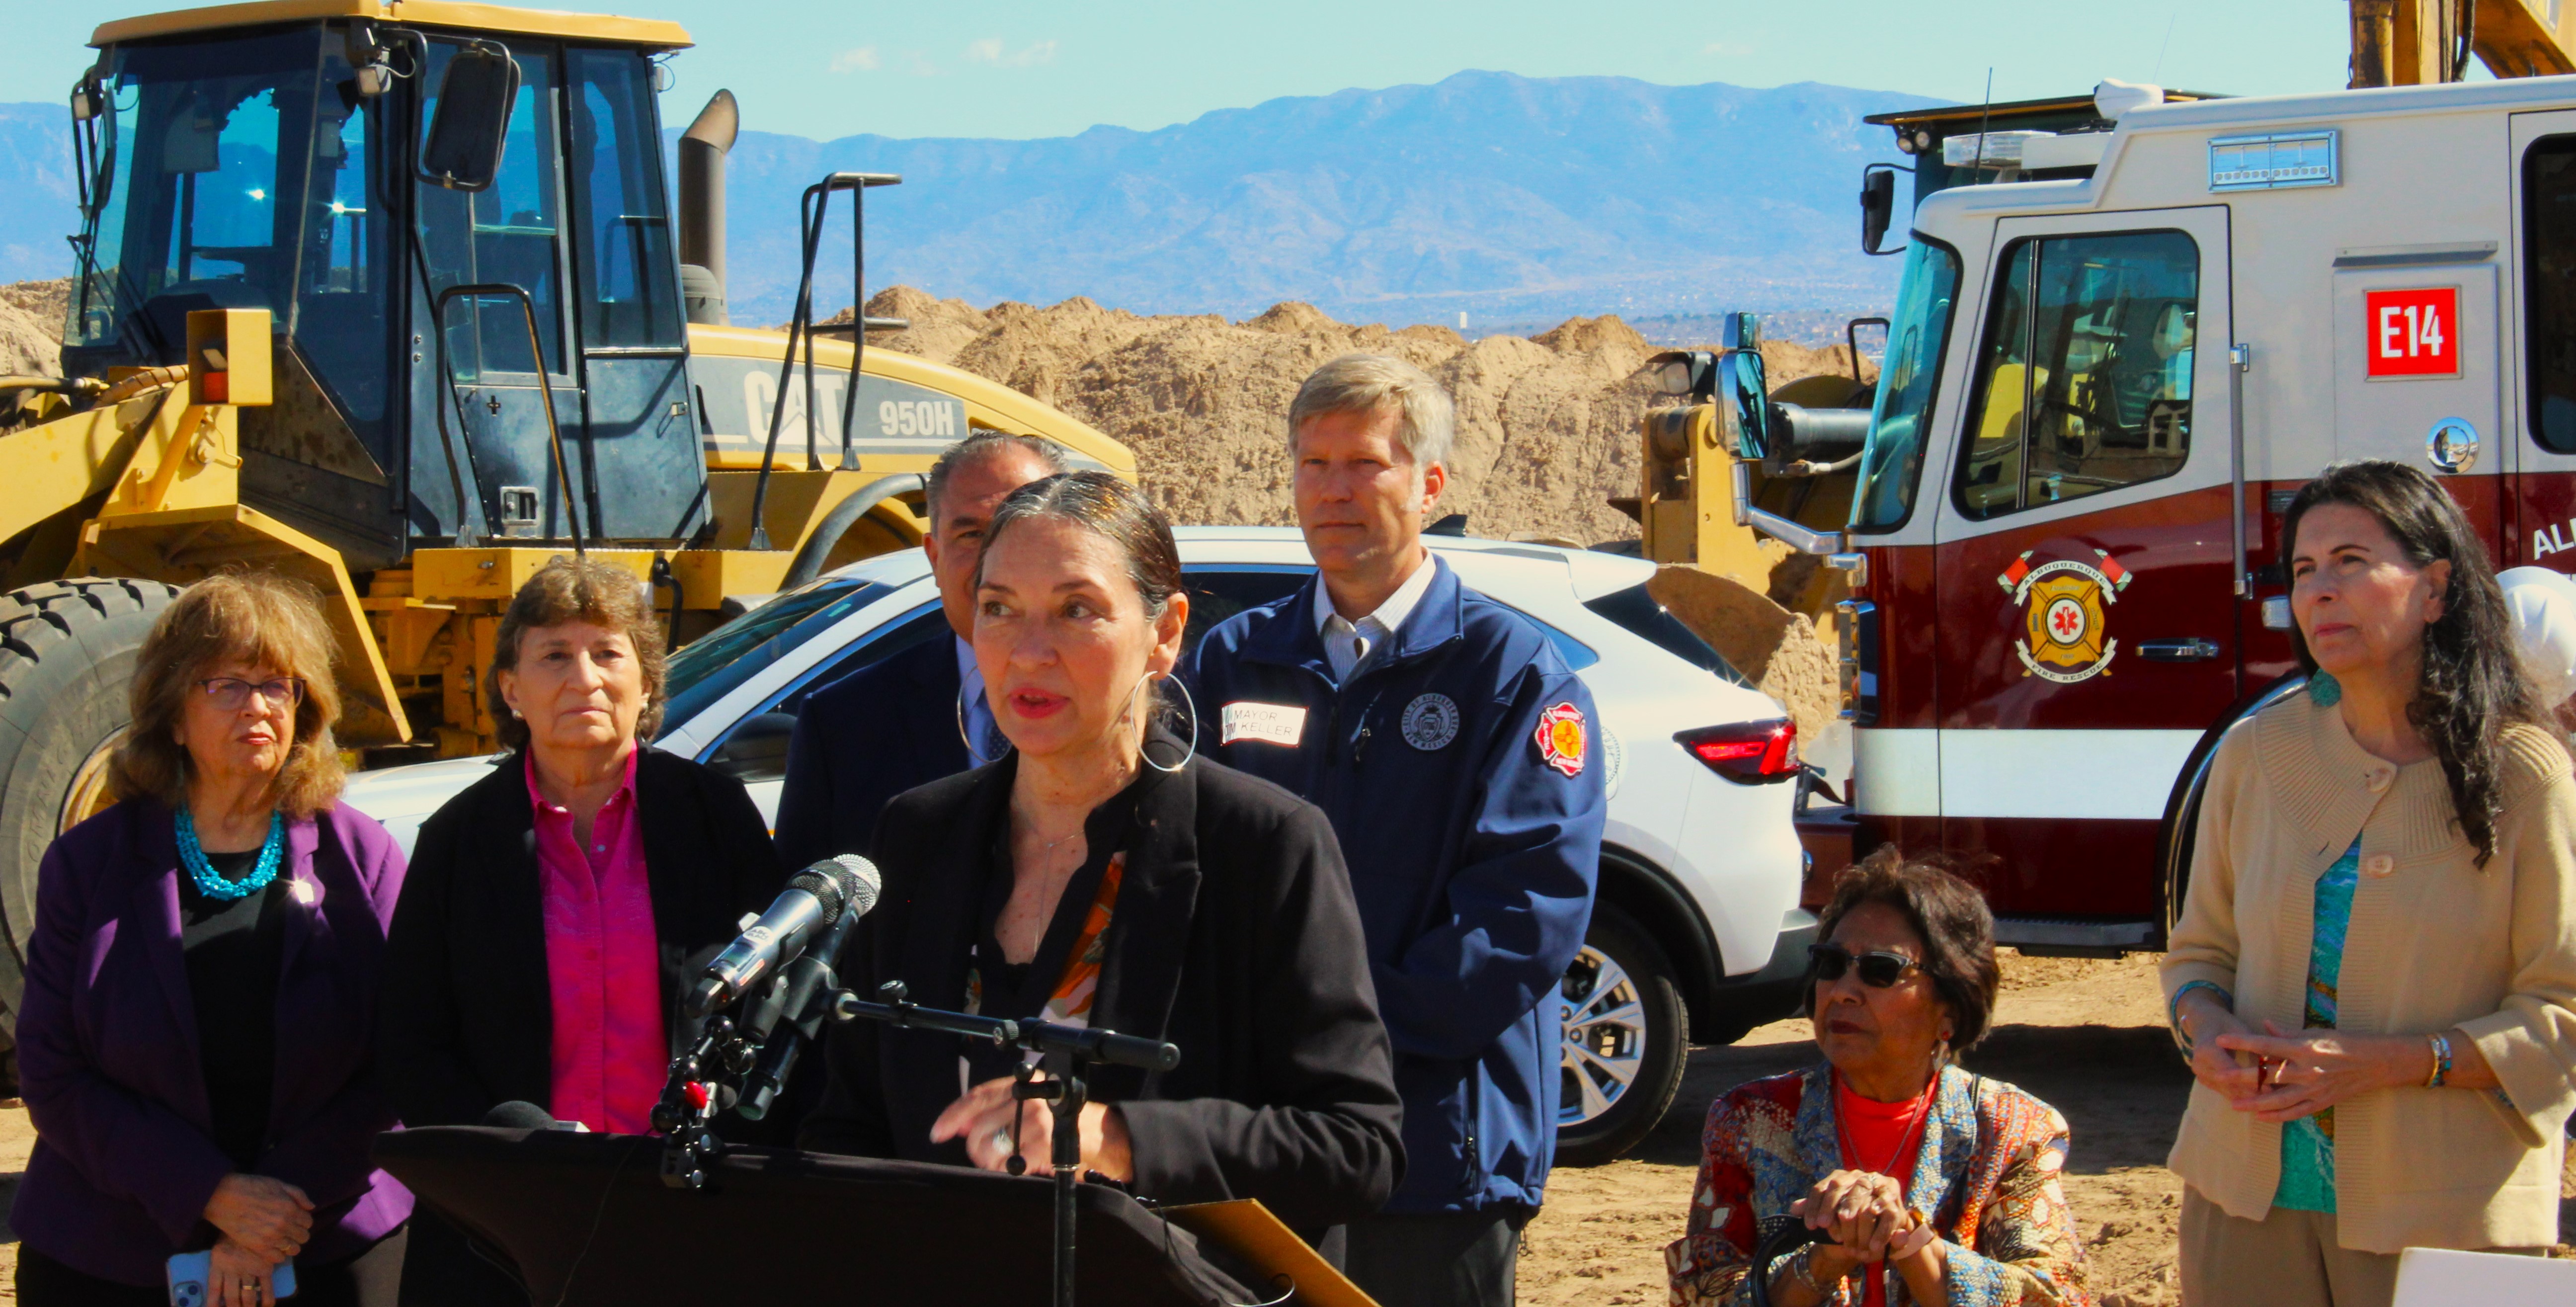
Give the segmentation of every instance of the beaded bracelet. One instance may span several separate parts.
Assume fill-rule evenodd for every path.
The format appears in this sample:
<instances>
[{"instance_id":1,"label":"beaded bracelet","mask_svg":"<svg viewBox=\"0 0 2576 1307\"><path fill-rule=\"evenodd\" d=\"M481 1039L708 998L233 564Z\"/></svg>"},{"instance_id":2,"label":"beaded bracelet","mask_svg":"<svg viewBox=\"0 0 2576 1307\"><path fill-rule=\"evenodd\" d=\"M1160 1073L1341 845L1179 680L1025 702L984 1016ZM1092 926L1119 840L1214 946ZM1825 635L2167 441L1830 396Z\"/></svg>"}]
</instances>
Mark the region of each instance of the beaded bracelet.
<instances>
[{"instance_id":1,"label":"beaded bracelet","mask_svg":"<svg viewBox=\"0 0 2576 1307\"><path fill-rule=\"evenodd\" d=\"M2434 1069L2423 1087L2438 1088L2444 1085L2453 1067L2453 1052L2446 1033L2437 1032L2428 1036L2435 1059Z\"/></svg>"},{"instance_id":2,"label":"beaded bracelet","mask_svg":"<svg viewBox=\"0 0 2576 1307\"><path fill-rule=\"evenodd\" d=\"M2179 1004L2185 996L2198 989L2207 989L2232 1008L2232 994L2216 983L2205 979L2196 979L2183 983L2169 999L2169 1027L2178 1046L2188 1059L2194 1052L2194 1043L2179 1016Z\"/></svg>"}]
</instances>

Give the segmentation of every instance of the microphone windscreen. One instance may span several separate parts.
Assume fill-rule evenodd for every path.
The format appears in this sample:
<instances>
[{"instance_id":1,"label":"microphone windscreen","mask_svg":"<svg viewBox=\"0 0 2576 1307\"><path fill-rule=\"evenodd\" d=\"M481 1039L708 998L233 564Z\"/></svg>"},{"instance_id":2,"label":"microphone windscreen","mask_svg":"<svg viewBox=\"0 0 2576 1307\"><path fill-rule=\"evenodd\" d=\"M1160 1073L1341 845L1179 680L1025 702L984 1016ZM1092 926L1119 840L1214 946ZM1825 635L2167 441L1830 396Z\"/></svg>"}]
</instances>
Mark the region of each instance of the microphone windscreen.
<instances>
[{"instance_id":1,"label":"microphone windscreen","mask_svg":"<svg viewBox=\"0 0 2576 1307\"><path fill-rule=\"evenodd\" d=\"M844 910L862 916L872 910L881 892L882 876L878 868L869 860L854 854L842 854L831 860L840 867L843 878Z\"/></svg>"},{"instance_id":2,"label":"microphone windscreen","mask_svg":"<svg viewBox=\"0 0 2576 1307\"><path fill-rule=\"evenodd\" d=\"M555 1123L549 1111L526 1101L512 1100L497 1104L486 1112L481 1123L485 1127L517 1129L550 1129Z\"/></svg>"}]
</instances>

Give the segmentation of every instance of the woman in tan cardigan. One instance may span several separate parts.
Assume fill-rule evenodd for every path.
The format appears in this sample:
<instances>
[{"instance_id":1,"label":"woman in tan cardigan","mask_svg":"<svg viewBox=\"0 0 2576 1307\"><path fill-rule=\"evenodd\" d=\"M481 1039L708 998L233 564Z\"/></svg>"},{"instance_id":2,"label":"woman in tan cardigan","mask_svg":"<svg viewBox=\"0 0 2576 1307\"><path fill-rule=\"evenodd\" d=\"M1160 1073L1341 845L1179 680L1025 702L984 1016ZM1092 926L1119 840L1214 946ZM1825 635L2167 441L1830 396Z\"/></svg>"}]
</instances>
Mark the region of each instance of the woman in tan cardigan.
<instances>
[{"instance_id":1,"label":"woman in tan cardigan","mask_svg":"<svg viewBox=\"0 0 2576 1307\"><path fill-rule=\"evenodd\" d=\"M2307 687L2234 727L2218 747L2199 820L2190 887L2161 972L2176 1035L2198 1080L2170 1163L2186 1182L2181 1248L2184 1299L2198 1307L2235 1303L2368 1305L2389 1303L2402 1248L2527 1249L2554 1243L2564 1124L2576 1098L2576 777L2520 676L2507 609L2485 552L2461 510L2428 474L2396 462L2337 464L2299 492L2285 516L2297 656L2312 675Z\"/></svg>"}]
</instances>

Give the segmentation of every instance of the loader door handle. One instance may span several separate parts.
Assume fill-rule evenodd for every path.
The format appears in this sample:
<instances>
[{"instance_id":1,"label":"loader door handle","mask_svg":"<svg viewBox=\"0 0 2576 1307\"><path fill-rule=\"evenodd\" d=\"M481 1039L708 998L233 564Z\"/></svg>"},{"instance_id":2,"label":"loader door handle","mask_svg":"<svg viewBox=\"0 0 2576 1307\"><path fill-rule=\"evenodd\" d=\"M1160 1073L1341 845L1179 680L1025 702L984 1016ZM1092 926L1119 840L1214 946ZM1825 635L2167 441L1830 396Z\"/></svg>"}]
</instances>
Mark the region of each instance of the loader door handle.
<instances>
[{"instance_id":1,"label":"loader door handle","mask_svg":"<svg viewBox=\"0 0 2576 1307\"><path fill-rule=\"evenodd\" d=\"M2205 661L2217 658L2221 651L2218 642L2203 638L2151 640L2141 641L2138 646L2140 656L2150 661L2173 662Z\"/></svg>"}]
</instances>

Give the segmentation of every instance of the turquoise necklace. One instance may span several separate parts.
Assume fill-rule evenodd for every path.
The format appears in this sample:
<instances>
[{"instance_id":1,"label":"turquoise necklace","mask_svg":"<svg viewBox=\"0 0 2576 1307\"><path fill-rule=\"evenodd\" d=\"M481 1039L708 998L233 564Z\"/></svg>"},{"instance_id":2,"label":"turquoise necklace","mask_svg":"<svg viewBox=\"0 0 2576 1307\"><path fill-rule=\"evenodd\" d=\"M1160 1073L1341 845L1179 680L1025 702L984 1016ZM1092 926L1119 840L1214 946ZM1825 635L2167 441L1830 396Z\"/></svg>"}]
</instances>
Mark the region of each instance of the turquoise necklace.
<instances>
[{"instance_id":1,"label":"turquoise necklace","mask_svg":"<svg viewBox=\"0 0 2576 1307\"><path fill-rule=\"evenodd\" d=\"M191 813L186 806L180 805L176 817L176 840L182 862L199 890L209 898L221 901L236 900L264 889L275 879L281 867L285 845L285 825L282 814L273 812L268 834L251 873L239 881L227 879L215 870L200 844Z\"/></svg>"}]
</instances>

